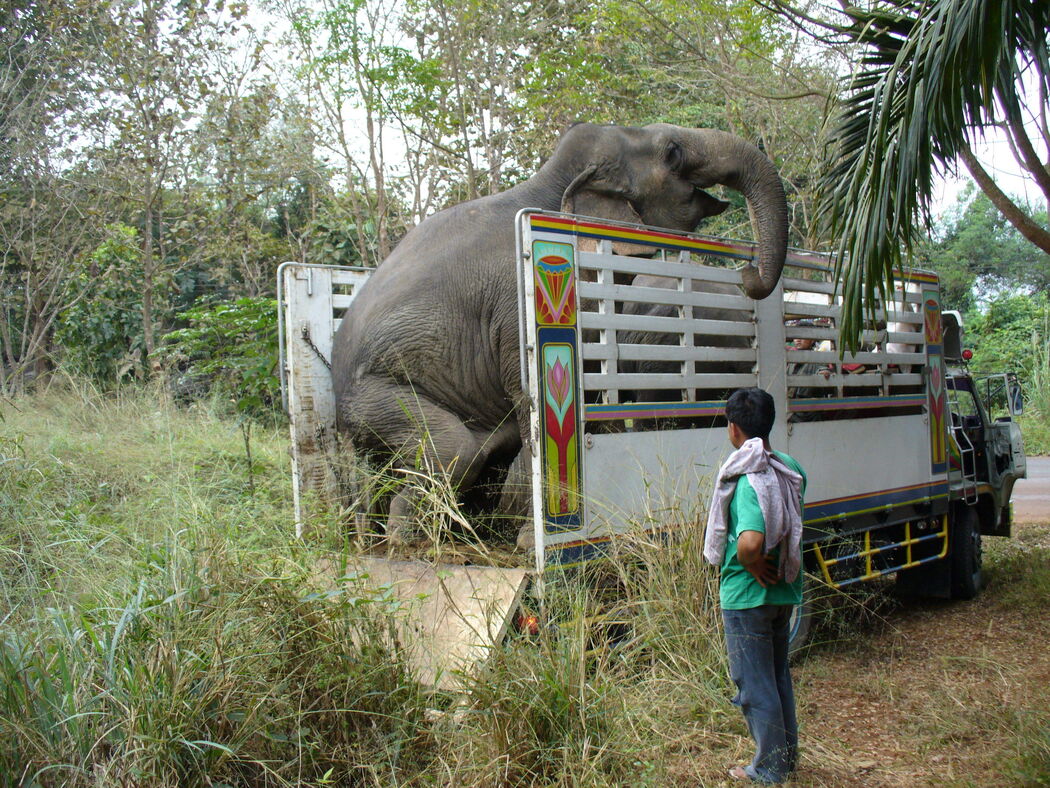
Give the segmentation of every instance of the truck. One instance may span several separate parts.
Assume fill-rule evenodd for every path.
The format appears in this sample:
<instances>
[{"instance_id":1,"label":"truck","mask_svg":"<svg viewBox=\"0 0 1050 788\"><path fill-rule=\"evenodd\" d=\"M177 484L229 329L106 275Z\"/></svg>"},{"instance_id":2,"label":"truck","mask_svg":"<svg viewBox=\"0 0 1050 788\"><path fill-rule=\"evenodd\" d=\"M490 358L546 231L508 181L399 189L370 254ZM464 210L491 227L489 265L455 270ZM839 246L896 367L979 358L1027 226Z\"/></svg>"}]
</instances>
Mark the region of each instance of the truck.
<instances>
[{"instance_id":1,"label":"truck","mask_svg":"<svg viewBox=\"0 0 1050 788\"><path fill-rule=\"evenodd\" d=\"M729 452L723 407L729 391L755 385L773 394L778 416L770 443L798 459L808 473L803 536L805 570L819 582L838 588L895 574L902 587L961 600L973 597L981 586L981 537L1010 535L1012 485L1027 472L1021 433L1015 420L1022 402L1019 380L1011 372L977 375L968 369L959 313L942 310L936 274L915 270L897 272L895 290L880 295L855 352L837 347L842 310L833 257L790 249L778 289L761 302L739 293L739 265L755 257L752 243L527 209L516 220L522 387L530 399L532 522L536 547L519 568L410 566L380 571L397 588L399 571L428 579L430 593L460 573L494 571L488 593L467 581L462 595L431 611L432 631L447 627L451 607L488 625L464 629L476 660L504 636L530 581L542 591L543 578L601 557L619 536L631 530L659 532L673 546L673 528L661 514L673 509L679 518L703 518L714 475ZM311 505L338 497L338 448L328 360L338 321L369 274L368 270L285 263L278 273L282 390L290 421L297 536L309 530ZM793 648L806 641L813 608L807 598L792 617ZM405 593L421 596L414 580ZM448 668L430 666L436 676Z\"/></svg>"}]
</instances>

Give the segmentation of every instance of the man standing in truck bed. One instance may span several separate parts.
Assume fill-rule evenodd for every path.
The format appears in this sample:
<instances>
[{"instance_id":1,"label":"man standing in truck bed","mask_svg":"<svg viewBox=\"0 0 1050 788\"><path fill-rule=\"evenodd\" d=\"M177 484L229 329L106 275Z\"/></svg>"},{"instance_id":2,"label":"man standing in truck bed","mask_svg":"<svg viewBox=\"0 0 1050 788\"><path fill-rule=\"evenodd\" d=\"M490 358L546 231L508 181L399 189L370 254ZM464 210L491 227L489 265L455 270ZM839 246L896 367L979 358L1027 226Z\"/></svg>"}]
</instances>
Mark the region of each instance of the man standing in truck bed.
<instances>
[{"instance_id":1,"label":"man standing in truck bed","mask_svg":"<svg viewBox=\"0 0 1050 788\"><path fill-rule=\"evenodd\" d=\"M789 622L793 605L801 604L802 582L801 563L802 499L807 481L802 467L791 456L770 450L769 437L775 418L774 398L761 389L752 388L735 391L726 405L729 438L735 450L719 470L710 509L704 552L706 560L720 567L720 591L731 676L739 691L732 702L740 706L757 749L751 764L731 767L729 777L739 780L770 784L783 782L798 765L798 735L795 706L788 663Z\"/></svg>"}]
</instances>

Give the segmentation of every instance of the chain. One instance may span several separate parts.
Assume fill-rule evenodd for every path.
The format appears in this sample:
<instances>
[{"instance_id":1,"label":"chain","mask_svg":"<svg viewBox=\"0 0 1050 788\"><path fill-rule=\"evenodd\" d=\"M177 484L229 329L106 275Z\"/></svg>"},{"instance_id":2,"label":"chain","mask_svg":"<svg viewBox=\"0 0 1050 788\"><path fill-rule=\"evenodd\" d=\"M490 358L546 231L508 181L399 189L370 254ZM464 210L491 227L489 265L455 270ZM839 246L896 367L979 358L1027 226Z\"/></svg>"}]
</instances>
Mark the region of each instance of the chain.
<instances>
[{"instance_id":1,"label":"chain","mask_svg":"<svg viewBox=\"0 0 1050 788\"><path fill-rule=\"evenodd\" d=\"M303 339L307 345L317 356L329 371L331 371L331 364L312 341L310 334L310 330L308 325L304 325L301 330L301 334Z\"/></svg>"}]
</instances>

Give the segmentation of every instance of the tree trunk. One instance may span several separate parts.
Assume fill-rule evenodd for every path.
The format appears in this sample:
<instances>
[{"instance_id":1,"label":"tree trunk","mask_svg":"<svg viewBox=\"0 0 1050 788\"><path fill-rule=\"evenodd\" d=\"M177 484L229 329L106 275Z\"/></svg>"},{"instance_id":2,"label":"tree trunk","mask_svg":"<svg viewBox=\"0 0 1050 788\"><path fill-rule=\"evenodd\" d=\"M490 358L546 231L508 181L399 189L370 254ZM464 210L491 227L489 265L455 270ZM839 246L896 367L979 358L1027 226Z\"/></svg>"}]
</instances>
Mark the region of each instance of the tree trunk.
<instances>
[{"instance_id":1,"label":"tree trunk","mask_svg":"<svg viewBox=\"0 0 1050 788\"><path fill-rule=\"evenodd\" d=\"M143 337L147 359L153 353L154 347L153 322L153 301L152 297L153 287L153 207L151 199L147 199L145 210L143 240L143 278L142 311Z\"/></svg>"},{"instance_id":2,"label":"tree trunk","mask_svg":"<svg viewBox=\"0 0 1050 788\"><path fill-rule=\"evenodd\" d=\"M965 145L960 148L960 155L977 184L1001 213L1025 238L1050 255L1050 232L1033 221L1016 206L999 188L977 160L969 146Z\"/></svg>"}]
</instances>

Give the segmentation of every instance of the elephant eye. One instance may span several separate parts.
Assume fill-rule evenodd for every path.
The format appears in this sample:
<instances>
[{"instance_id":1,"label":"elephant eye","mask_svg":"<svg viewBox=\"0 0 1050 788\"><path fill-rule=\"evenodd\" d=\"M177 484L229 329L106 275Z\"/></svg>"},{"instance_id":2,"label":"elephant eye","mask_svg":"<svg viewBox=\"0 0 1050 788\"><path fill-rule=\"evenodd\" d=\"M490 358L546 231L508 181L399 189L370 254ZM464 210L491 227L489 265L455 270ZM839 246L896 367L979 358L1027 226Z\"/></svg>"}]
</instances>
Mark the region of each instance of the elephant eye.
<instances>
[{"instance_id":1,"label":"elephant eye","mask_svg":"<svg viewBox=\"0 0 1050 788\"><path fill-rule=\"evenodd\" d=\"M677 172L681 169L684 159L682 148L678 143L672 141L668 146L665 156L665 160L668 166L672 171Z\"/></svg>"}]
</instances>

